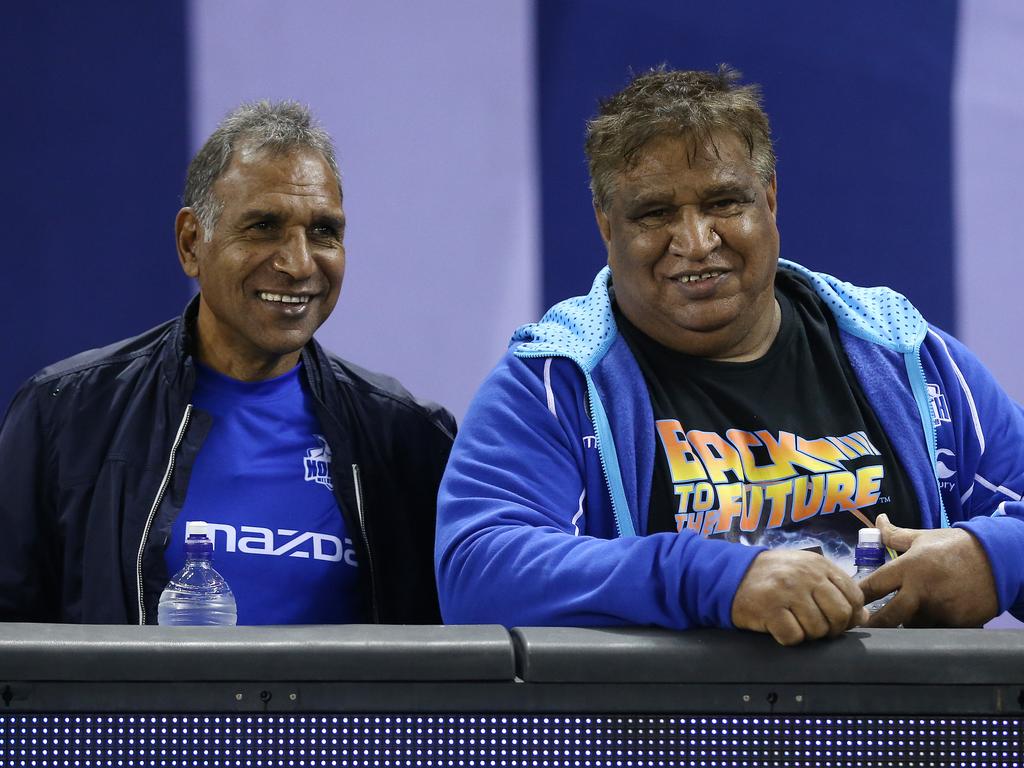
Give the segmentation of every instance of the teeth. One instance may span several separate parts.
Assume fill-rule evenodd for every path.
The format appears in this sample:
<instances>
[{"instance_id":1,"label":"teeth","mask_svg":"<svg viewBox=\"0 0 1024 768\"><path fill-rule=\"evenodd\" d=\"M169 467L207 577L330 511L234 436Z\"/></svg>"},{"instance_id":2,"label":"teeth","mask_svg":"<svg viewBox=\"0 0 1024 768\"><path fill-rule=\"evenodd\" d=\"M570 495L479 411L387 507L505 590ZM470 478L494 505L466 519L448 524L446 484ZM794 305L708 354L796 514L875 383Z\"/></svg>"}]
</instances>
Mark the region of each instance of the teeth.
<instances>
[{"instance_id":1,"label":"teeth","mask_svg":"<svg viewBox=\"0 0 1024 768\"><path fill-rule=\"evenodd\" d=\"M693 282L701 280L711 279L720 276L721 272L714 271L712 272L685 276L678 279L682 282Z\"/></svg>"},{"instance_id":2,"label":"teeth","mask_svg":"<svg viewBox=\"0 0 1024 768\"><path fill-rule=\"evenodd\" d=\"M296 296L284 294L278 294L266 292L260 292L258 295L262 300L274 302L298 304L303 304L308 303L310 297L306 295Z\"/></svg>"}]
</instances>

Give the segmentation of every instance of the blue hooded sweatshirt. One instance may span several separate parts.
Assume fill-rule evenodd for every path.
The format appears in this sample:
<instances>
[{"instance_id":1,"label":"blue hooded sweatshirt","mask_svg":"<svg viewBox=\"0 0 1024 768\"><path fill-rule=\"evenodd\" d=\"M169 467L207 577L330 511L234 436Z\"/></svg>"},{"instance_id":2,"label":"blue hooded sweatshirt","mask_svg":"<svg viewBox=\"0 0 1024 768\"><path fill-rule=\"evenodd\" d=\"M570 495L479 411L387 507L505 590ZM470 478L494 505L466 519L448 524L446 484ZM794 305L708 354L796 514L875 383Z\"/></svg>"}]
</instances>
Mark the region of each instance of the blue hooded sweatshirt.
<instances>
[{"instance_id":1,"label":"blue hooded sweatshirt","mask_svg":"<svg viewBox=\"0 0 1024 768\"><path fill-rule=\"evenodd\" d=\"M615 323L609 293L611 274L607 267L596 276L591 293L555 304L539 322L516 330L507 353L478 391L456 440L440 491L435 559L442 614L446 622L560 626L653 625L679 629L698 626L731 627L731 604L741 580L761 548L705 538L691 531L645 535L655 453L653 414L643 374ZM805 278L835 316L846 355L916 493L923 528L956 526L968 529L981 543L992 566L1000 609L1024 614L1024 411L999 386L980 362L956 339L929 325L905 297L887 288L860 288L781 259L778 266Z\"/></svg>"}]
</instances>

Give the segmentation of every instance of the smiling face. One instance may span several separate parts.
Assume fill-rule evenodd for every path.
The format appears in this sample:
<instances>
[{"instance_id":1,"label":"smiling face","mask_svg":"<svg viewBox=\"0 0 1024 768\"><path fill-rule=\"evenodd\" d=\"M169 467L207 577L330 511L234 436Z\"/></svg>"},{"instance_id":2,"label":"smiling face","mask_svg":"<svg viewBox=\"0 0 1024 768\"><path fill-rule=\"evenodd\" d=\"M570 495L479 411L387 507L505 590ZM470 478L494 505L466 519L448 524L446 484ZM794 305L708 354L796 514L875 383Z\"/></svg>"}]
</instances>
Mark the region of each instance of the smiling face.
<instances>
[{"instance_id":1,"label":"smiling face","mask_svg":"<svg viewBox=\"0 0 1024 768\"><path fill-rule=\"evenodd\" d=\"M240 380L259 380L282 374L296 365L302 348L330 314L336 304L344 274L345 256L343 241L345 220L337 180L324 158L314 150L299 149L283 154L247 149L244 144L234 152L230 164L213 186L214 195L223 207L209 240L205 239L202 227L191 208L181 209L176 220L177 245L184 272L199 281L198 359L209 367Z\"/></svg>"},{"instance_id":2,"label":"smiling face","mask_svg":"<svg viewBox=\"0 0 1024 768\"><path fill-rule=\"evenodd\" d=\"M779 254L775 180L766 185L758 176L741 139L728 131L712 135L714 146L695 145L691 139L672 136L657 136L640 149L635 162L617 175L609 207L596 209L598 224L607 247L616 300L622 312L640 330L663 345L684 353L719 360L738 361L755 359L766 352L778 330L779 310L774 295L774 279Z\"/></svg>"}]
</instances>

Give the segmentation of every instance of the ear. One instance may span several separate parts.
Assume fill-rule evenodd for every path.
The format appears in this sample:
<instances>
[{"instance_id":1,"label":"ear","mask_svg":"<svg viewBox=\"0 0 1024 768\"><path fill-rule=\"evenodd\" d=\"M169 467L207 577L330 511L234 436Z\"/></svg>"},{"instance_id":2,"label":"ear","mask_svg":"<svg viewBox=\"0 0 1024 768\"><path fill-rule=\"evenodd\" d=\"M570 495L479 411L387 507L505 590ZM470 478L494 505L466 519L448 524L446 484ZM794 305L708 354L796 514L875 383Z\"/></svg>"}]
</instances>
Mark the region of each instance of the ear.
<instances>
[{"instance_id":1,"label":"ear","mask_svg":"<svg viewBox=\"0 0 1024 768\"><path fill-rule=\"evenodd\" d=\"M770 182L766 187L766 197L768 206L774 220L777 216L777 175L773 174Z\"/></svg>"},{"instance_id":2,"label":"ear","mask_svg":"<svg viewBox=\"0 0 1024 768\"><path fill-rule=\"evenodd\" d=\"M597 224L602 239L607 249L610 246L611 232L610 222L606 213L595 200L593 204Z\"/></svg>"},{"instance_id":3,"label":"ear","mask_svg":"<svg viewBox=\"0 0 1024 768\"><path fill-rule=\"evenodd\" d=\"M194 279L199 277L199 264L198 255L196 250L201 240L201 227L193 210L189 206L179 210L175 220L175 239L180 264L186 275Z\"/></svg>"}]
</instances>

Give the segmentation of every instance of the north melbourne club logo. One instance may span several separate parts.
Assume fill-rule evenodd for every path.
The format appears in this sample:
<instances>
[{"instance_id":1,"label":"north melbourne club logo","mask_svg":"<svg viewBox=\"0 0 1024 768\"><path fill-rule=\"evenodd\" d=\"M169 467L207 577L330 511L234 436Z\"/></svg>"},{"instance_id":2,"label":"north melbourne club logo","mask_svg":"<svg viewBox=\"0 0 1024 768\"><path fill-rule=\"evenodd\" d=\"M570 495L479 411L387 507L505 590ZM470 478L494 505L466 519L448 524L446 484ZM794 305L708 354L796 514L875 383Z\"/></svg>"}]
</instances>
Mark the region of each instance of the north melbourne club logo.
<instances>
[{"instance_id":1,"label":"north melbourne club logo","mask_svg":"<svg viewBox=\"0 0 1024 768\"><path fill-rule=\"evenodd\" d=\"M943 422L951 423L951 417L946 399L938 385L932 384L927 384L928 396L934 425L937 429Z\"/></svg>"},{"instance_id":2,"label":"north melbourne club logo","mask_svg":"<svg viewBox=\"0 0 1024 768\"><path fill-rule=\"evenodd\" d=\"M319 446L307 449L304 459L305 475L305 481L318 483L333 491L333 485L331 477L331 451L326 440L321 434L312 435L320 442Z\"/></svg>"}]
</instances>

